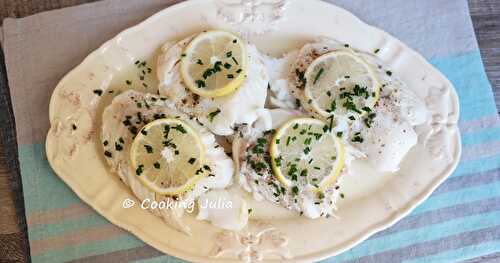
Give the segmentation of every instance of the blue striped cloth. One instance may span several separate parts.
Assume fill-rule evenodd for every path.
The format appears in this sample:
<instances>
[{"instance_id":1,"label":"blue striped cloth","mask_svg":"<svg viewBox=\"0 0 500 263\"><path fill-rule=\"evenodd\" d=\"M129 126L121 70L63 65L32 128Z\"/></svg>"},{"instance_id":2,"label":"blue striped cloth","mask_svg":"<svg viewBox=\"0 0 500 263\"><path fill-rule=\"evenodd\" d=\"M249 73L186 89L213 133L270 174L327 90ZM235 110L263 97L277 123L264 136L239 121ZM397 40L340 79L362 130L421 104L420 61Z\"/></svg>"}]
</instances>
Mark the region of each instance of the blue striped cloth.
<instances>
[{"instance_id":1,"label":"blue striped cloth","mask_svg":"<svg viewBox=\"0 0 500 263\"><path fill-rule=\"evenodd\" d=\"M500 124L490 85L485 74L469 14L466 0L387 0L383 1L361 0L333 0L329 1L347 9L368 23L384 29L424 55L429 61L449 78L456 88L460 99L460 127L463 145L463 156L458 168L444 184L440 186L432 196L408 216L392 227L373 236L354 248L324 262L446 262L467 260L500 253ZM81 261L120 262L137 260L141 262L180 262L181 260L160 253L130 234L117 228L85 205L52 171L47 163L43 141L18 145L32 257L33 262L58 262L72 260ZM90 5L85 7L85 13L100 9ZM61 41L54 40L53 46L57 48ZM141 8L135 4L134 10L138 12ZM87 41L87 39L73 39L73 41Z\"/></svg>"}]
</instances>

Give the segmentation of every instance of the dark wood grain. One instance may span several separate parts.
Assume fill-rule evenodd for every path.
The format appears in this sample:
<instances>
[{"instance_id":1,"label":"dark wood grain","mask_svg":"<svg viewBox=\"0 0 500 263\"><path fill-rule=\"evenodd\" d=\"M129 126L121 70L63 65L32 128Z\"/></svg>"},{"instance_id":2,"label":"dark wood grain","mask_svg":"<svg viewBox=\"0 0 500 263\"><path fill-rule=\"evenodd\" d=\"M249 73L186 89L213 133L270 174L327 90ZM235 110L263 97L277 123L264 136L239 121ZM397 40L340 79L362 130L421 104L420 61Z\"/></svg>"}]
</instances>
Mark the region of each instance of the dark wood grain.
<instances>
[{"instance_id":1,"label":"dark wood grain","mask_svg":"<svg viewBox=\"0 0 500 263\"><path fill-rule=\"evenodd\" d=\"M469 0L470 11L480 48L486 71L492 85L495 94L495 98L497 109L500 109L500 0Z\"/></svg>"},{"instance_id":2,"label":"dark wood grain","mask_svg":"<svg viewBox=\"0 0 500 263\"><path fill-rule=\"evenodd\" d=\"M0 144L0 262L24 262L29 261L26 227L23 209L22 193L18 191L20 180L16 178L15 165L6 163L4 148ZM486 70L494 91L497 108L500 104L500 0L469 0L471 14ZM0 0L0 21L7 17L22 17L44 11L96 1L97 0ZM498 262L500 254L495 254L488 256L471 260L467 262L480 262L487 259L488 262Z\"/></svg>"}]
</instances>

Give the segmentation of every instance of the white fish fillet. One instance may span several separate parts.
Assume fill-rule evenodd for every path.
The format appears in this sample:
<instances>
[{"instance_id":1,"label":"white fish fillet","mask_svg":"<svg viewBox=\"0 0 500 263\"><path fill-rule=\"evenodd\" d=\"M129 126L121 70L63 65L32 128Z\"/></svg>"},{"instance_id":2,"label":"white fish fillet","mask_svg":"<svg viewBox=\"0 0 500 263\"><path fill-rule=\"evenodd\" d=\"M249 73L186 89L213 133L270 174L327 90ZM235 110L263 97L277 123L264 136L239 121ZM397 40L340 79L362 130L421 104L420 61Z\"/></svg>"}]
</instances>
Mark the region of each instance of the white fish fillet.
<instances>
[{"instance_id":1,"label":"white fish fillet","mask_svg":"<svg viewBox=\"0 0 500 263\"><path fill-rule=\"evenodd\" d=\"M417 136L413 127L425 123L428 119L428 112L423 101L401 81L392 74L386 74L386 70L374 55L361 52L358 52L368 63L372 65L382 84L381 97L374 110L377 115L373 120L371 128L366 127L360 119L350 123L346 118L337 116L334 132L342 132L345 139L346 149L348 153L347 164L355 158L365 158L378 172L393 172L399 170L399 164L407 153L417 142ZM304 72L311 63L319 56L332 51L346 49L345 45L331 39L323 39L317 42L306 44L299 51L295 61L289 71L289 91L293 96L301 101L303 106L302 110L316 117L322 118L304 103L307 100L302 89L298 88L301 84L296 72ZM352 142L350 138L359 131L364 141L360 143Z\"/></svg>"},{"instance_id":2,"label":"white fish fillet","mask_svg":"<svg viewBox=\"0 0 500 263\"><path fill-rule=\"evenodd\" d=\"M159 93L167 98L175 104L176 108L185 113L195 116L209 129L214 133L218 135L230 135L234 132L233 128L239 124L247 124L251 125L257 118L257 112L264 108L267 95L267 88L269 81L268 75L260 54L254 46L247 44L246 46L249 59L247 74L247 78L239 89L230 95L214 98L204 98L197 95L188 90L183 83L180 71L180 58L185 47L194 37L190 37L174 44L168 43L163 46L158 61L158 67ZM215 116L211 122L207 115L220 109L220 113Z\"/></svg>"},{"instance_id":3,"label":"white fish fillet","mask_svg":"<svg viewBox=\"0 0 500 263\"><path fill-rule=\"evenodd\" d=\"M104 150L110 153L112 157L105 157L112 171L116 172L122 181L129 186L136 197L142 201L146 199L160 201L166 198L157 195L142 184L136 177L135 172L131 166L129 159L130 146L133 140L134 134L147 123L159 117L178 117L194 127L199 133L206 150L207 164L211 166L214 176L201 179L195 186L193 190L180 197L179 202L192 202L203 193L210 189L223 189L231 184L234 171L234 166L232 161L225 153L215 140L214 135L197 123L195 119L173 109L171 103L159 96L129 90L115 97L110 105L103 112L101 140L106 143ZM167 224L182 232L189 234L191 229L182 222L183 209L179 206L177 208L164 210L150 209L152 213L163 218ZM122 150L117 150L115 144L121 145Z\"/></svg>"}]
</instances>

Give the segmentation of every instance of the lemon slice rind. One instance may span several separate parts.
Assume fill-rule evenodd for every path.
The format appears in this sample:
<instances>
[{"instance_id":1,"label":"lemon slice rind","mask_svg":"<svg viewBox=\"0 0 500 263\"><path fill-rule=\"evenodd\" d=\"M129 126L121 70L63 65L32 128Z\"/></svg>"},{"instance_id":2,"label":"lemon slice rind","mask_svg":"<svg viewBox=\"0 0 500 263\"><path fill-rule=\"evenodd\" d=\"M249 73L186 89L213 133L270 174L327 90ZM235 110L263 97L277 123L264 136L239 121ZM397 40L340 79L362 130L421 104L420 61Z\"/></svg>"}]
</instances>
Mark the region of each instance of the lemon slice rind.
<instances>
[{"instance_id":1,"label":"lemon slice rind","mask_svg":"<svg viewBox=\"0 0 500 263\"><path fill-rule=\"evenodd\" d=\"M156 126L173 125L182 125L188 137L190 136L190 144L194 145L198 152L189 156L196 156L196 162L194 167L190 167L188 165L194 165L187 163L179 163L177 167L182 166L189 167L186 171L189 171L201 169L203 163L205 158L205 151L204 146L197 132L188 124L182 120L170 118L165 118L153 121L145 125L138 133L131 145L130 150L130 159L133 170L136 170L142 162L140 162L142 153L141 152L145 144L144 142L152 142L157 145L155 141L163 138L159 137L151 139L156 134L150 134L151 130ZM157 194L169 196L178 195L191 190L200 179L207 175L206 171L199 173L192 173L187 181L181 185L170 187L166 186L162 187L149 180L145 173L137 176L140 182L149 189ZM187 149L181 145L175 145L181 149ZM171 142L176 143L175 137ZM160 149L154 149L156 153ZM164 171L161 166L160 171ZM158 160L162 157L158 156ZM148 130L148 133L143 132Z\"/></svg>"},{"instance_id":2,"label":"lemon slice rind","mask_svg":"<svg viewBox=\"0 0 500 263\"><path fill-rule=\"evenodd\" d=\"M350 49L343 49L341 50L332 51L318 57L309 65L304 74L304 75L307 80L304 90L304 94L305 98L312 109L320 115L326 118L332 115L332 112L329 112L319 105L316 98L311 94L311 90L317 87L313 87L318 81L318 72L314 74L318 65L330 59L335 59L336 57L345 56L361 66L366 72L366 73L373 83L369 89L370 93L374 93L374 97L369 99L371 103L364 105L372 109L380 96L380 89L381 85L376 73L371 65L365 61L366 60ZM350 72L350 78L354 77L354 72ZM361 115L363 115L367 112L362 112Z\"/></svg>"},{"instance_id":3,"label":"lemon slice rind","mask_svg":"<svg viewBox=\"0 0 500 263\"><path fill-rule=\"evenodd\" d=\"M225 96L234 92L242 85L246 78L247 65L248 61L245 45L243 41L237 36L225 31L214 30L204 32L198 35L187 45L181 58L180 72L186 87L194 93L203 97L216 97ZM208 70L217 69L221 70L207 77L203 74ZM210 54L209 58L202 59L195 54L205 55ZM216 61L222 62L217 66L215 65ZM210 78L219 78L211 82ZM208 48L205 42L207 41L210 43ZM227 69L227 65L232 66Z\"/></svg>"},{"instance_id":4,"label":"lemon slice rind","mask_svg":"<svg viewBox=\"0 0 500 263\"><path fill-rule=\"evenodd\" d=\"M285 186L289 188L293 186L292 181L288 177L284 175L281 168L277 164L275 160L281 156L277 141L283 142L288 129L293 126L298 124L301 125L318 125L322 127L327 124L321 120L310 118L295 118L285 123L278 129L273 137L270 147L271 160L273 172L277 179ZM320 181L314 189L318 191L322 191L335 183L344 166L345 158L344 147L340 139L331 132L329 131L324 133L324 135L329 136L333 139L335 145L331 145L336 148L336 158L333 162L333 167L332 171Z\"/></svg>"}]
</instances>

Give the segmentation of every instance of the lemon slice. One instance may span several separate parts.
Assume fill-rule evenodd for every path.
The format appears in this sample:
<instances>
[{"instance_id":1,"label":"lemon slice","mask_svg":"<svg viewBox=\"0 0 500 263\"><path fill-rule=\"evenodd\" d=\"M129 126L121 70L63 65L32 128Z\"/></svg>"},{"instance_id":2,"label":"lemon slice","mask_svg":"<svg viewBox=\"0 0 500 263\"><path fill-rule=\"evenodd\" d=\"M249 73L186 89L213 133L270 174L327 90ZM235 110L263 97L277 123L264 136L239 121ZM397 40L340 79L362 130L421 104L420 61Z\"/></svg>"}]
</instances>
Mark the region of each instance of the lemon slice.
<instances>
[{"instance_id":1,"label":"lemon slice","mask_svg":"<svg viewBox=\"0 0 500 263\"><path fill-rule=\"evenodd\" d=\"M379 98L380 86L380 82L373 69L365 60L352 51L346 50L340 50L327 53L315 59L308 67L304 75L306 82L304 93L307 103L318 113L324 117L328 117L332 115L343 116L347 116L352 119L371 111Z\"/></svg>"},{"instance_id":2,"label":"lemon slice","mask_svg":"<svg viewBox=\"0 0 500 263\"><path fill-rule=\"evenodd\" d=\"M244 81L246 77L247 57L244 42L238 37L228 32L222 31L207 31L196 36L188 45L182 55L181 62L181 75L187 87L194 93L204 97L216 97L228 95L236 90Z\"/></svg>"},{"instance_id":3,"label":"lemon slice","mask_svg":"<svg viewBox=\"0 0 500 263\"><path fill-rule=\"evenodd\" d=\"M291 120L278 129L275 134L271 143L270 150L272 161L273 172L279 181L294 192L307 185L315 186L317 190L323 190L334 183L342 170L344 163L344 148L339 138L331 132L331 125L317 119L309 118L297 118Z\"/></svg>"},{"instance_id":4,"label":"lemon slice","mask_svg":"<svg viewBox=\"0 0 500 263\"><path fill-rule=\"evenodd\" d=\"M131 146L130 153L132 166L135 171L138 178L144 185L156 193L163 195L173 195L180 194L191 189L197 181L207 174L207 169L203 169L204 155L204 147L196 131L186 123L178 119L165 118L156 120L144 126L137 135Z\"/></svg>"}]
</instances>

